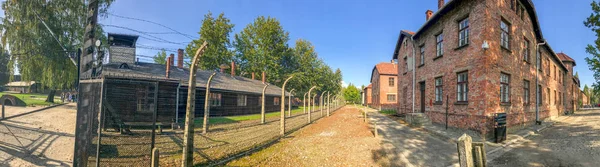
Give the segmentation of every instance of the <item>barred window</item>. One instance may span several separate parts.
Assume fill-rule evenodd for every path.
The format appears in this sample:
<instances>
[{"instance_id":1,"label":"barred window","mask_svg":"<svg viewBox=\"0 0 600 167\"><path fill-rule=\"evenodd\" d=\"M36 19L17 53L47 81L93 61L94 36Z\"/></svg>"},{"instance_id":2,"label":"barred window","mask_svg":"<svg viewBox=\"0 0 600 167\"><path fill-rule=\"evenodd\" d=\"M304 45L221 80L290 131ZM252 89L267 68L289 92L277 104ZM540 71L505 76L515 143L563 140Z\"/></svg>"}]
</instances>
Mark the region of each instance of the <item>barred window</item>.
<instances>
[{"instance_id":1,"label":"barred window","mask_svg":"<svg viewBox=\"0 0 600 167\"><path fill-rule=\"evenodd\" d=\"M502 73L501 72L500 79L500 97L501 103L510 103L510 77L508 74Z\"/></svg>"},{"instance_id":2,"label":"barred window","mask_svg":"<svg viewBox=\"0 0 600 167\"><path fill-rule=\"evenodd\" d=\"M526 80L524 80L523 91L523 102L525 105L529 105L530 101L530 91L529 93L530 82Z\"/></svg>"},{"instance_id":3,"label":"barred window","mask_svg":"<svg viewBox=\"0 0 600 167\"><path fill-rule=\"evenodd\" d=\"M457 101L460 102L467 102L468 100L468 71L466 71L457 74Z\"/></svg>"},{"instance_id":4,"label":"barred window","mask_svg":"<svg viewBox=\"0 0 600 167\"><path fill-rule=\"evenodd\" d=\"M439 77L435 79L435 102L437 103L441 103L443 100L443 82L442 77Z\"/></svg>"},{"instance_id":5,"label":"barred window","mask_svg":"<svg viewBox=\"0 0 600 167\"><path fill-rule=\"evenodd\" d=\"M388 94L387 97L387 101L390 102L395 102L396 100L396 95L394 94Z\"/></svg>"},{"instance_id":6,"label":"barred window","mask_svg":"<svg viewBox=\"0 0 600 167\"><path fill-rule=\"evenodd\" d=\"M438 34L436 37L436 56L438 57L443 55L443 34Z\"/></svg>"},{"instance_id":7,"label":"barred window","mask_svg":"<svg viewBox=\"0 0 600 167\"><path fill-rule=\"evenodd\" d=\"M247 96L245 95L238 95L237 98L237 105L240 106L246 106L247 104Z\"/></svg>"},{"instance_id":8,"label":"barred window","mask_svg":"<svg viewBox=\"0 0 600 167\"><path fill-rule=\"evenodd\" d=\"M506 23L503 19L501 22L501 27L500 25L501 31L501 46L507 49L510 49L509 44L509 31L510 27L508 23Z\"/></svg>"},{"instance_id":9,"label":"barred window","mask_svg":"<svg viewBox=\"0 0 600 167\"><path fill-rule=\"evenodd\" d=\"M459 46L461 46L465 45L469 43L469 21L467 17L459 22Z\"/></svg>"},{"instance_id":10,"label":"barred window","mask_svg":"<svg viewBox=\"0 0 600 167\"><path fill-rule=\"evenodd\" d=\"M220 93L210 93L210 105L213 106L221 106L222 96L222 94Z\"/></svg>"}]
</instances>

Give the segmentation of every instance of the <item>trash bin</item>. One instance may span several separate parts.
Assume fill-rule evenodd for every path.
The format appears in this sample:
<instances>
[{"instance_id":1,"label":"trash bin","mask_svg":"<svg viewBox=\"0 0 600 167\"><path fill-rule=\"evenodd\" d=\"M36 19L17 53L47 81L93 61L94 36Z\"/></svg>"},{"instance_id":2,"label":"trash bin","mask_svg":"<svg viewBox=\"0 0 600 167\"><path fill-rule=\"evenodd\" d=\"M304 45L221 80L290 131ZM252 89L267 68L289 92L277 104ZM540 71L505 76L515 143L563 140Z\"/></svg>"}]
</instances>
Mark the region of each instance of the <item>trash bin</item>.
<instances>
[{"instance_id":1,"label":"trash bin","mask_svg":"<svg viewBox=\"0 0 600 167\"><path fill-rule=\"evenodd\" d=\"M499 143L506 140L506 135L507 137L506 130L507 132L506 123L506 117L507 117L506 113L496 113L494 117L494 132L495 142L498 143Z\"/></svg>"}]
</instances>

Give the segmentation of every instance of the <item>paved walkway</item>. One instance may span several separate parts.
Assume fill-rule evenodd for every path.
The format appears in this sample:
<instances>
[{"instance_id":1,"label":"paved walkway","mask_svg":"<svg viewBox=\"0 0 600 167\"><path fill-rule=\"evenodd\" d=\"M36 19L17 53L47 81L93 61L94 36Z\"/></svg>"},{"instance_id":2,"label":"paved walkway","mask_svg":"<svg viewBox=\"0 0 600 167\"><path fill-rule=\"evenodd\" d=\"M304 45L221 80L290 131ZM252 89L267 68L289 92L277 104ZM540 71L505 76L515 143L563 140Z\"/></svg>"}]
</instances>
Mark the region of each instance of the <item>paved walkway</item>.
<instances>
[{"instance_id":1,"label":"paved walkway","mask_svg":"<svg viewBox=\"0 0 600 167\"><path fill-rule=\"evenodd\" d=\"M380 163L383 166L448 166L458 162L457 151L456 145L431 136L427 133L416 130L395 121L388 117L376 112L369 112L369 118L372 126L375 121L379 129L379 134L382 139L382 148L373 156L379 156L383 157Z\"/></svg>"},{"instance_id":2,"label":"paved walkway","mask_svg":"<svg viewBox=\"0 0 600 167\"><path fill-rule=\"evenodd\" d=\"M586 111L579 111L567 118L557 121L554 126L547 129L538 134L533 135L527 139L510 147L508 151L490 163L491 166L504 166L508 167L521 166L599 166L600 162L600 110Z\"/></svg>"},{"instance_id":3,"label":"paved walkway","mask_svg":"<svg viewBox=\"0 0 600 167\"><path fill-rule=\"evenodd\" d=\"M71 166L71 160L73 156L74 137L76 110L75 103L65 105L37 112L30 113L5 120L0 120L0 166ZM20 114L27 113L28 108L24 108L19 111Z\"/></svg>"}]
</instances>

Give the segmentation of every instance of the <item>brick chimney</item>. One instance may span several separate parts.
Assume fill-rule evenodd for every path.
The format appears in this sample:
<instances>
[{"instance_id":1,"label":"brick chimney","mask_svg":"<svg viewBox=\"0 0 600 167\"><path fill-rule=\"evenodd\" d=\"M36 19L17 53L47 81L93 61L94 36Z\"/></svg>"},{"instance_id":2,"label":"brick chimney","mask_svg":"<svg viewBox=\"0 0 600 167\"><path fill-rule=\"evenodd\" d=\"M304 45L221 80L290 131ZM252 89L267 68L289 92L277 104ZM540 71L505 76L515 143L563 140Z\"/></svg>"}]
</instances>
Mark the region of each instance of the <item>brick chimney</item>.
<instances>
[{"instance_id":1,"label":"brick chimney","mask_svg":"<svg viewBox=\"0 0 600 167\"><path fill-rule=\"evenodd\" d=\"M171 65L169 66L174 66L174 54L170 54L169 59L171 60L168 60L168 63Z\"/></svg>"},{"instance_id":2,"label":"brick chimney","mask_svg":"<svg viewBox=\"0 0 600 167\"><path fill-rule=\"evenodd\" d=\"M426 21L428 21L431 17L433 15L433 11L429 10L427 10L426 13Z\"/></svg>"},{"instance_id":3,"label":"brick chimney","mask_svg":"<svg viewBox=\"0 0 600 167\"><path fill-rule=\"evenodd\" d=\"M444 0L438 0L438 10L442 8L443 7L445 3Z\"/></svg>"},{"instance_id":4,"label":"brick chimney","mask_svg":"<svg viewBox=\"0 0 600 167\"><path fill-rule=\"evenodd\" d=\"M254 80L255 78L255 73L253 71L251 74L251 79Z\"/></svg>"},{"instance_id":5,"label":"brick chimney","mask_svg":"<svg viewBox=\"0 0 600 167\"><path fill-rule=\"evenodd\" d=\"M172 56L171 56L167 58L166 67L166 78L169 78L170 71L172 60ZM171 55L173 55L172 53Z\"/></svg>"},{"instance_id":6,"label":"brick chimney","mask_svg":"<svg viewBox=\"0 0 600 167\"><path fill-rule=\"evenodd\" d=\"M231 64L231 76L235 76L236 75L235 70L235 62L232 61Z\"/></svg>"},{"instance_id":7,"label":"brick chimney","mask_svg":"<svg viewBox=\"0 0 600 167\"><path fill-rule=\"evenodd\" d=\"M178 49L177 54L178 52L178 56L177 58L178 62L177 63L177 68L182 69L183 69L183 62L184 58L183 53L183 49Z\"/></svg>"},{"instance_id":8,"label":"brick chimney","mask_svg":"<svg viewBox=\"0 0 600 167\"><path fill-rule=\"evenodd\" d=\"M266 83L266 76L264 75L266 75L264 71L262 73L262 82L265 83Z\"/></svg>"}]
</instances>

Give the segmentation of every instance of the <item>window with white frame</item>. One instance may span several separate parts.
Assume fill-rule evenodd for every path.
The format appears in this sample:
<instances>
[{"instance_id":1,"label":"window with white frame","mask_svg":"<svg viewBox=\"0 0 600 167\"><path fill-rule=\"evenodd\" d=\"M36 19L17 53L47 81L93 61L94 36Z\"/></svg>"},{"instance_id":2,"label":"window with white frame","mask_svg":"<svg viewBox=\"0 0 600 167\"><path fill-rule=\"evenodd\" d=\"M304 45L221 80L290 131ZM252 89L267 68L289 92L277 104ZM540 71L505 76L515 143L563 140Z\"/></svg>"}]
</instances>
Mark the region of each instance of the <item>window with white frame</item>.
<instances>
[{"instance_id":1,"label":"window with white frame","mask_svg":"<svg viewBox=\"0 0 600 167\"><path fill-rule=\"evenodd\" d=\"M501 103L510 103L510 77L508 74L502 73L501 72L500 79L500 97Z\"/></svg>"},{"instance_id":2,"label":"window with white frame","mask_svg":"<svg viewBox=\"0 0 600 167\"><path fill-rule=\"evenodd\" d=\"M438 103L442 103L443 99L443 82L442 77L437 77L439 78L435 78L435 102Z\"/></svg>"},{"instance_id":3,"label":"window with white frame","mask_svg":"<svg viewBox=\"0 0 600 167\"><path fill-rule=\"evenodd\" d=\"M463 46L469 43L469 22L468 18L462 19L464 20L459 21L459 47L462 46Z\"/></svg>"},{"instance_id":4,"label":"window with white frame","mask_svg":"<svg viewBox=\"0 0 600 167\"><path fill-rule=\"evenodd\" d=\"M443 34L441 33L436 36L436 56L438 57L443 55Z\"/></svg>"},{"instance_id":5,"label":"window with white frame","mask_svg":"<svg viewBox=\"0 0 600 167\"><path fill-rule=\"evenodd\" d=\"M247 104L247 95L237 95L237 106L246 106Z\"/></svg>"},{"instance_id":6,"label":"window with white frame","mask_svg":"<svg viewBox=\"0 0 600 167\"><path fill-rule=\"evenodd\" d=\"M506 21L502 20L501 21L500 27L501 29L501 46L507 49L509 49L509 34L510 26Z\"/></svg>"},{"instance_id":7,"label":"window with white frame","mask_svg":"<svg viewBox=\"0 0 600 167\"><path fill-rule=\"evenodd\" d=\"M466 72L461 72L457 74L457 101L460 102L467 102L468 100L468 71L464 71Z\"/></svg>"}]
</instances>

